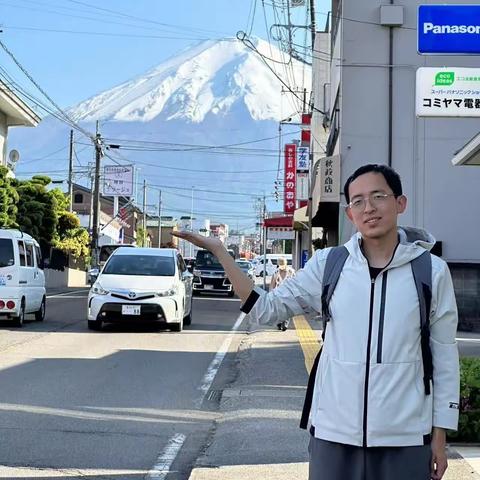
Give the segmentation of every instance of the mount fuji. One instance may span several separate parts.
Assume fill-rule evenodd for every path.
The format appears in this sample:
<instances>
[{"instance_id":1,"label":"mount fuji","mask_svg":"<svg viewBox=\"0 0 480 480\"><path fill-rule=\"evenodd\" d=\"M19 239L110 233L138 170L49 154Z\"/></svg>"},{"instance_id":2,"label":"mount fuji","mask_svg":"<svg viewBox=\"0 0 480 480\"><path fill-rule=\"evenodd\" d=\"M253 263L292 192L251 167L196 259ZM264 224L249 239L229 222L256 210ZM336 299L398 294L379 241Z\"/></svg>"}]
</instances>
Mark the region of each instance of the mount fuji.
<instances>
[{"instance_id":1,"label":"mount fuji","mask_svg":"<svg viewBox=\"0 0 480 480\"><path fill-rule=\"evenodd\" d=\"M100 131L106 143L119 145L120 149L110 150L102 163L136 164L139 184L146 178L149 194L148 203L153 205L158 194L154 190L162 189L166 214L178 217L191 213L191 191L194 186L194 215L248 228L256 222L253 207L254 197L262 194L271 195L279 164L279 121L289 117L295 121L302 108L302 91L311 89L311 67L298 61L261 39L254 39L255 52L237 39L225 39L218 41L206 41L185 50L148 71L113 88L92 97L67 110L69 116L87 132L95 132L95 122L99 121ZM12 129L9 134L9 147L20 151L21 159L17 166L17 176L24 177L43 172L58 180L66 179L68 168L68 140L70 127L49 115L34 129ZM88 184L89 166L93 160L92 140L76 131L75 182ZM298 127L283 128L282 144L298 137ZM270 210L281 210L281 204L271 203Z\"/></svg>"}]
</instances>

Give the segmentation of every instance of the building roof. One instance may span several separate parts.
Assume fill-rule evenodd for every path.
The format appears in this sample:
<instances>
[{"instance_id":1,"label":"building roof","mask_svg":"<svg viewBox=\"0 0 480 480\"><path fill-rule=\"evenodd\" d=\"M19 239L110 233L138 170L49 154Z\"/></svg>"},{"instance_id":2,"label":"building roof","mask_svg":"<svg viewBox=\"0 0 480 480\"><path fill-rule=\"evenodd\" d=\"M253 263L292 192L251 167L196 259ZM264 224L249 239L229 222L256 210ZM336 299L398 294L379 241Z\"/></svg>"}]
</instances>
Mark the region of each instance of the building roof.
<instances>
[{"instance_id":1,"label":"building roof","mask_svg":"<svg viewBox=\"0 0 480 480\"><path fill-rule=\"evenodd\" d=\"M459 150L455 154L452 160L452 164L455 166L462 165L480 165L480 133L479 133L470 140Z\"/></svg>"},{"instance_id":2,"label":"building roof","mask_svg":"<svg viewBox=\"0 0 480 480\"><path fill-rule=\"evenodd\" d=\"M24 126L33 127L37 126L41 119L30 107L1 81L0 82L0 111L6 115L6 122L8 127L13 126Z\"/></svg>"}]
</instances>

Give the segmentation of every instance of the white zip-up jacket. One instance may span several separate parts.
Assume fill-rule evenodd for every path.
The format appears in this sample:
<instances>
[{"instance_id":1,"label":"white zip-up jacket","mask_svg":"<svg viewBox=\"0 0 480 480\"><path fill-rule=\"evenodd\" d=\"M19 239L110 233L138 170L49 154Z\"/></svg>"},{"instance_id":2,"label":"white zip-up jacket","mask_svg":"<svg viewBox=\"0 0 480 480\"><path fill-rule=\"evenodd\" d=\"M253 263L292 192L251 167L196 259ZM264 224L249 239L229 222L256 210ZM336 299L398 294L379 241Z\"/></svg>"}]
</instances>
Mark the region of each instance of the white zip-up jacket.
<instances>
[{"instance_id":1,"label":"white zip-up jacket","mask_svg":"<svg viewBox=\"0 0 480 480\"><path fill-rule=\"evenodd\" d=\"M315 436L325 440L357 446L408 446L423 445L433 426L457 430L459 409L459 364L457 344L455 339L458 317L452 281L446 262L432 254L432 296L430 320L430 340L433 362L433 385L431 395L426 395L423 382L423 366L421 348L419 301L410 262L436 243L432 236L423 230L402 227L398 229L400 242L389 265L372 281L370 276L368 263L360 248L361 236L357 232L346 245L349 254L330 302L331 320L327 324L325 341L316 376L310 420L315 429ZM330 248L317 251L296 277L286 280L276 289L269 293L256 289L260 295L249 316L260 323L275 323L299 314L321 311L321 288L325 263Z\"/></svg>"}]
</instances>

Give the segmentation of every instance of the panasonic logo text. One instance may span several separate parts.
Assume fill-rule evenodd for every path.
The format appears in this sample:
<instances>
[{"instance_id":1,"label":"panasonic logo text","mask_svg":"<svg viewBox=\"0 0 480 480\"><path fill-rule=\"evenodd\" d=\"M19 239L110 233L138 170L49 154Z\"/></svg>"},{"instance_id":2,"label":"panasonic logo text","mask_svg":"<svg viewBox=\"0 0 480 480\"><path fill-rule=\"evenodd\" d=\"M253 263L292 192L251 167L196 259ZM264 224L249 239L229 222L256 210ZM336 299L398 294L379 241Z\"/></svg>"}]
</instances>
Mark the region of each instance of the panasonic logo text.
<instances>
[{"instance_id":1,"label":"panasonic logo text","mask_svg":"<svg viewBox=\"0 0 480 480\"><path fill-rule=\"evenodd\" d=\"M425 22L423 25L423 33L426 34L430 33L435 34L480 34L480 25L436 25L430 22Z\"/></svg>"}]
</instances>

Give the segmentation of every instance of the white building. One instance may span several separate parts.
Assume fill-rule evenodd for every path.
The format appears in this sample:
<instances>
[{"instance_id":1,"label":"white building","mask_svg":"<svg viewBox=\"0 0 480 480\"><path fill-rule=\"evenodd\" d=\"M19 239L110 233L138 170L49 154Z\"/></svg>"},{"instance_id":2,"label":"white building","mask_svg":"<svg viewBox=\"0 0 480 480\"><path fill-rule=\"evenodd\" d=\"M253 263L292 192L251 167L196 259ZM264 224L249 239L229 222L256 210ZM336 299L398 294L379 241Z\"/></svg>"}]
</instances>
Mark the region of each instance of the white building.
<instances>
[{"instance_id":1,"label":"white building","mask_svg":"<svg viewBox=\"0 0 480 480\"><path fill-rule=\"evenodd\" d=\"M417 53L417 14L420 0L407 0L395 5L379 0L332 0L330 83L330 98L328 104L328 117L330 129L326 155L330 158L319 161L319 155L315 159L321 167L316 178L312 205L313 225L326 229L328 244L344 243L355 231L340 205L346 201L341 193L332 201L326 202L322 198L327 186L338 193L349 175L360 166L369 163L389 164L401 175L405 194L409 201L407 210L400 219L401 224L425 228L437 238L436 253L449 263L454 281L462 326L466 328L480 327L480 202L479 197L480 169L453 167L451 158L480 130L478 118L441 118L417 117L415 108L416 72L419 67L480 67L480 55L421 55ZM332 184L326 185L325 161L333 165ZM449 5L478 4L478 0L450 0ZM324 103L321 91L314 94L316 107L320 109Z\"/></svg>"}]
</instances>

